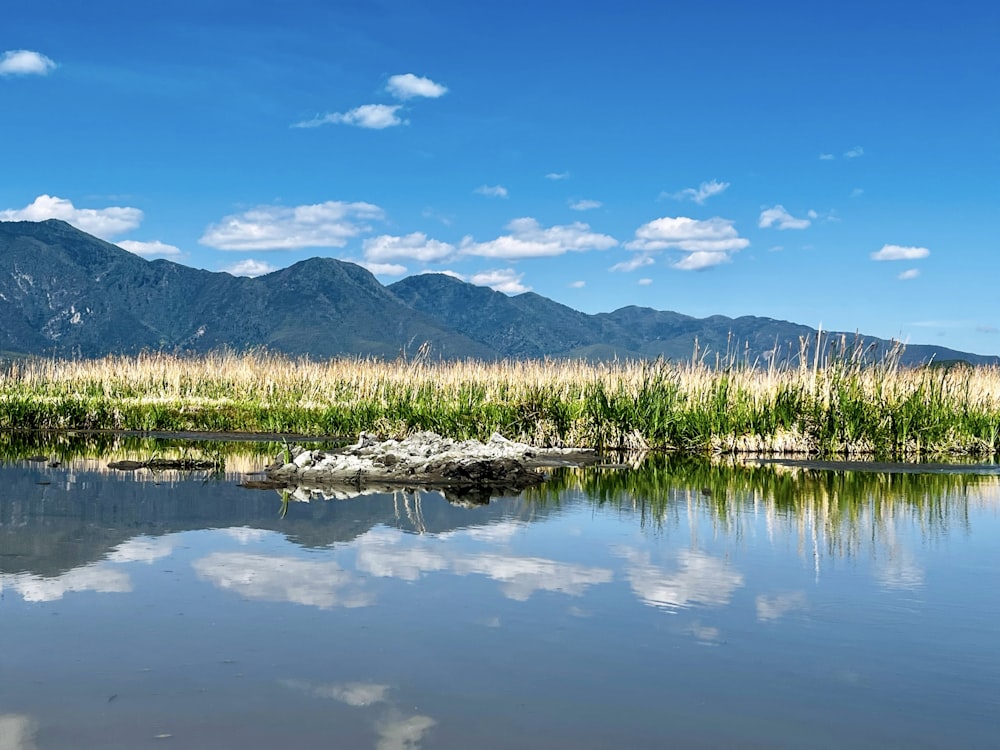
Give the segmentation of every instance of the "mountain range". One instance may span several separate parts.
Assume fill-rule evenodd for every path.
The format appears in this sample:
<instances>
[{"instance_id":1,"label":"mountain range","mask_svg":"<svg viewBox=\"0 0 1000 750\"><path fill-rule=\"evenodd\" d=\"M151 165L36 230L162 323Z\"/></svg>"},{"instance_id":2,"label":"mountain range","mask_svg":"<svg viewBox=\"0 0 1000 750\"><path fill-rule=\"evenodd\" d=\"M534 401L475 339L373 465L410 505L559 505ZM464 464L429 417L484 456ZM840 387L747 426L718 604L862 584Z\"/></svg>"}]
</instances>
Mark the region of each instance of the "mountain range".
<instances>
[{"instance_id":1,"label":"mountain range","mask_svg":"<svg viewBox=\"0 0 1000 750\"><path fill-rule=\"evenodd\" d=\"M647 358L690 359L696 352L711 364L728 353L740 361L766 361L772 351L786 359L798 354L801 340L816 342L816 331L806 326L767 318L714 316L700 319L673 312L630 306L608 313L586 314L531 292L510 296L442 274L421 274L385 286L361 266L328 258L314 258L253 279L196 269L162 259L147 260L57 220L37 222L0 222L0 348L6 355L95 356L143 351L204 352L224 347L238 350L257 348L318 358L339 355L390 357L412 354L426 344L434 358L585 358L589 360ZM904 364L960 360L975 364L1000 364L1000 357L977 355L929 345L907 345L901 360ZM863 336L871 358L890 349L892 342ZM831 333L823 341L838 341L841 334ZM849 345L857 337L845 333Z\"/></svg>"}]
</instances>

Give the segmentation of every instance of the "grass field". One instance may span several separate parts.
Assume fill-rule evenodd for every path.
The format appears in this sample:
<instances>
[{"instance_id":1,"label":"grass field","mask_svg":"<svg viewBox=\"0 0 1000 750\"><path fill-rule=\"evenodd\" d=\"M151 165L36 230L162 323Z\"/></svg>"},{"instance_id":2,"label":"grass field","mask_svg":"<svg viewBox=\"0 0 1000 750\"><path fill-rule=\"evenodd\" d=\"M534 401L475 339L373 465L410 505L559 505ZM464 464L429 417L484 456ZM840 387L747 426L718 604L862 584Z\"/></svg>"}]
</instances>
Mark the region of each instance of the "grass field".
<instances>
[{"instance_id":1,"label":"grass field","mask_svg":"<svg viewBox=\"0 0 1000 750\"><path fill-rule=\"evenodd\" d=\"M991 456L1000 451L1000 368L899 368L893 360L862 366L850 358L823 363L803 357L795 368L710 367L700 362L639 361L596 363L574 361L434 362L418 357L414 362L351 358L317 361L256 352L191 357L156 354L88 360L26 360L7 364L0 374L0 428L247 432L347 436L366 430L391 438L426 429L457 438L486 438L496 430L508 438L535 443L624 449L659 448L701 452L809 453L904 457L940 453Z\"/></svg>"}]
</instances>

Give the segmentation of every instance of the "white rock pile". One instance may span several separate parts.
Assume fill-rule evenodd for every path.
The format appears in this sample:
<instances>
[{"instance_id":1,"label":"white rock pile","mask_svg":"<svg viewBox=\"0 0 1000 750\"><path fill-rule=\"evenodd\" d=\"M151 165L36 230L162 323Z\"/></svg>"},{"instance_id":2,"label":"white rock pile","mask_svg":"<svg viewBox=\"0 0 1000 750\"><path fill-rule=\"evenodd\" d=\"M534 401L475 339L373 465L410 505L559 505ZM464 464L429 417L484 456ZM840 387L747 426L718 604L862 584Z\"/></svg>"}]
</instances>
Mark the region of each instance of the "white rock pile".
<instances>
[{"instance_id":1,"label":"white rock pile","mask_svg":"<svg viewBox=\"0 0 1000 750\"><path fill-rule=\"evenodd\" d=\"M486 443L474 440L456 441L431 432L420 432L401 440L380 441L369 433L361 433L358 443L338 451L320 451L294 446L265 471L269 479L293 485L353 485L359 488L371 483L411 486L495 486L511 489L519 489L545 481L541 468L565 465L580 465L597 460L593 452L561 448L540 448L508 440L495 433Z\"/></svg>"}]
</instances>

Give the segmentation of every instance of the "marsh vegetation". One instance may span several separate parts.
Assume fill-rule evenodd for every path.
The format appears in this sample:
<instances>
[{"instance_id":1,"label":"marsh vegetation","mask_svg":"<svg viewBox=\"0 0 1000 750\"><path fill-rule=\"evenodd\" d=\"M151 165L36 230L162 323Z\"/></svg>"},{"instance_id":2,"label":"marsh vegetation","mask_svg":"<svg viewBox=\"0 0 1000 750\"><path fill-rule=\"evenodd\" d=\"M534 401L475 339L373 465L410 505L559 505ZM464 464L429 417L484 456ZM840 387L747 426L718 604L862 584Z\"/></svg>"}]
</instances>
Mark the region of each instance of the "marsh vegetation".
<instances>
[{"instance_id":1,"label":"marsh vegetation","mask_svg":"<svg viewBox=\"0 0 1000 750\"><path fill-rule=\"evenodd\" d=\"M485 438L498 431L507 438L542 445L729 453L761 453L915 457L936 454L995 455L1000 449L1000 369L994 367L902 368L892 359L868 364L855 357L800 357L798 366L764 368L735 364L710 366L703 361L559 361L441 362L344 358L320 361L252 351L192 357L157 353L86 360L31 360L9 363L0 374L0 428L218 432L349 436L365 430L392 438L427 429L456 439Z\"/></svg>"}]
</instances>

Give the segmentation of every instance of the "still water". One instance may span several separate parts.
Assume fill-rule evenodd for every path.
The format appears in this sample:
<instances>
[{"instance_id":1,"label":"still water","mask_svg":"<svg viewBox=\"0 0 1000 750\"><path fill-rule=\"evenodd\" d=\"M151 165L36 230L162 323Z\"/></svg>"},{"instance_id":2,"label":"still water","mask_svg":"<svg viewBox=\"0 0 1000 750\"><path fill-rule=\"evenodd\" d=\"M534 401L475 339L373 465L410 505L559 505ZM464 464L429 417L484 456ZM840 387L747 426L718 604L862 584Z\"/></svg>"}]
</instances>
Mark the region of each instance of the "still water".
<instances>
[{"instance_id":1,"label":"still water","mask_svg":"<svg viewBox=\"0 0 1000 750\"><path fill-rule=\"evenodd\" d=\"M636 468L560 472L543 488L477 505L455 504L436 491L303 501L238 486L245 473L268 462L262 455L230 455L226 474L107 471L108 456L67 456L56 466L11 456L0 470L0 750L156 748L374 748L388 750L427 748L991 748L1000 744L1000 481L995 474L899 474L650 460Z\"/></svg>"}]
</instances>

